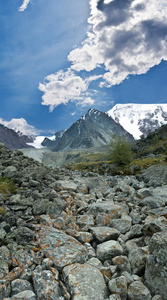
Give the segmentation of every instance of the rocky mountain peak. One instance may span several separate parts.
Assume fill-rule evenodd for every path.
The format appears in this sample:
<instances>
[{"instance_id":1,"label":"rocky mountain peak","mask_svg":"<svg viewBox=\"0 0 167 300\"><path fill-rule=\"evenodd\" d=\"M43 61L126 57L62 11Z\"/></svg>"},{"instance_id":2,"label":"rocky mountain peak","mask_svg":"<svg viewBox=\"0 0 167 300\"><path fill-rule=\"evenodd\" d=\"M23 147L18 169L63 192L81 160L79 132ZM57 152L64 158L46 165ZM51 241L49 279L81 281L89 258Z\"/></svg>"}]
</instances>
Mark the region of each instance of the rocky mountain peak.
<instances>
[{"instance_id":1,"label":"rocky mountain peak","mask_svg":"<svg viewBox=\"0 0 167 300\"><path fill-rule=\"evenodd\" d=\"M117 136L123 136L130 140L134 139L129 133L125 131L121 125L116 123L113 119L106 114L95 109L91 109L68 129L64 133L58 144L54 149L55 151L75 149L87 149L92 148L96 149L104 145L108 145L114 134Z\"/></svg>"}]
</instances>

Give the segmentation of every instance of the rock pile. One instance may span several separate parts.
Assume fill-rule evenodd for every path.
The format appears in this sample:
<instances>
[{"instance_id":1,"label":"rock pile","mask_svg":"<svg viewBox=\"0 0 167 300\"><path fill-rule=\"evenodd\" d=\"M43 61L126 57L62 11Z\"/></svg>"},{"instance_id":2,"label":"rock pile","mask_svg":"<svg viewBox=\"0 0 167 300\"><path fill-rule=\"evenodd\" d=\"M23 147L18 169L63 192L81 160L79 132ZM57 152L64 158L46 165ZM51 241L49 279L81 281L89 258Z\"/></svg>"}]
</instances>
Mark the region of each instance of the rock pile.
<instances>
[{"instance_id":1,"label":"rock pile","mask_svg":"<svg viewBox=\"0 0 167 300\"><path fill-rule=\"evenodd\" d=\"M18 151L7 150L1 143L0 148L0 177L12 179L17 187L17 193L8 195L0 194L0 256L0 300L7 299L17 300L22 299L33 300L37 299L70 300L167 300L167 182L161 182L161 178L157 179L152 187L149 180L149 170L143 174L137 176L102 176L93 173L73 172L62 168L51 169L33 160L28 158ZM150 175L152 179L156 166Z\"/></svg>"}]
</instances>

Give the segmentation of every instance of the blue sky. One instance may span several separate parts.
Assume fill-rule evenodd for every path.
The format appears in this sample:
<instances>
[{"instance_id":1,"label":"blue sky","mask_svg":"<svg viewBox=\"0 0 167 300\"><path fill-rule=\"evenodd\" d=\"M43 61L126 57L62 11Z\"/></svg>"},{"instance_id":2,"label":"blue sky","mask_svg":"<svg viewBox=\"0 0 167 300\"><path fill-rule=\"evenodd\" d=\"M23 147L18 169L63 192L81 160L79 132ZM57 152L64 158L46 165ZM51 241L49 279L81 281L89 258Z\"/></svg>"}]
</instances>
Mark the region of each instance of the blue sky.
<instances>
[{"instance_id":1,"label":"blue sky","mask_svg":"<svg viewBox=\"0 0 167 300\"><path fill-rule=\"evenodd\" d=\"M67 128L84 114L92 107L104 111L111 109L116 103L167 103L167 5L166 0L108 0L30 0L20 0L10 1L0 1L0 122L7 126L18 129L28 134L49 134Z\"/></svg>"}]
</instances>

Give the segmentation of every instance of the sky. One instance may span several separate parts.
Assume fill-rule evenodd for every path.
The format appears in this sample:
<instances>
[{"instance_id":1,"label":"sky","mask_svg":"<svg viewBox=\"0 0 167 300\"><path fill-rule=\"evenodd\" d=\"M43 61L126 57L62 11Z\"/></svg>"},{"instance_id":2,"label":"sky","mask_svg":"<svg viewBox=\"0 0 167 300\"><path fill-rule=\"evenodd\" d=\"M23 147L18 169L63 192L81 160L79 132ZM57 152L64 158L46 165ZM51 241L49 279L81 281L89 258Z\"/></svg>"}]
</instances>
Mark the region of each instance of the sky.
<instances>
[{"instance_id":1,"label":"sky","mask_svg":"<svg viewBox=\"0 0 167 300\"><path fill-rule=\"evenodd\" d=\"M116 103L167 103L167 0L161 0L51 0L7 0L0 2L0 123L11 128L15 128L29 135L51 135L55 132L68 128L92 107L104 112L109 111Z\"/></svg>"}]
</instances>

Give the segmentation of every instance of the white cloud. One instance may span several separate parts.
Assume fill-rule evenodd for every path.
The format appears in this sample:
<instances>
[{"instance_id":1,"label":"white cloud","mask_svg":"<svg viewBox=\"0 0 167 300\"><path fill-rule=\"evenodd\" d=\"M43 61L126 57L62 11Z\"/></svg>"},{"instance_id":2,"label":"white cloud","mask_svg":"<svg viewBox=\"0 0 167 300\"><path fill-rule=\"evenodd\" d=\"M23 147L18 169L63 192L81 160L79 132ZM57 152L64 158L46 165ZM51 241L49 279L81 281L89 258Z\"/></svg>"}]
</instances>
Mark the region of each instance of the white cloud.
<instances>
[{"instance_id":1,"label":"white cloud","mask_svg":"<svg viewBox=\"0 0 167 300\"><path fill-rule=\"evenodd\" d=\"M26 9L28 5L31 0L24 0L22 5L20 6L18 10L21 12L23 12L25 9L26 11Z\"/></svg>"},{"instance_id":2,"label":"white cloud","mask_svg":"<svg viewBox=\"0 0 167 300\"><path fill-rule=\"evenodd\" d=\"M104 66L106 72L105 73L101 82L100 86L110 86L121 83L126 78L130 75L135 75L145 73L152 67L160 63L162 59L167 60L167 5L166 0L109 0L90 0L91 15L88 21L90 25L89 30L87 34L87 38L80 47L71 51L68 57L72 64L71 68L76 71L86 70L88 72L93 70L100 66Z\"/></svg>"},{"instance_id":3,"label":"white cloud","mask_svg":"<svg viewBox=\"0 0 167 300\"><path fill-rule=\"evenodd\" d=\"M0 118L0 124L4 125L5 126L18 132L18 131L26 135L35 136L33 135L37 135L41 132L38 130L33 126L28 124L26 120L24 118L16 119L14 118L9 121L6 121Z\"/></svg>"},{"instance_id":4,"label":"white cloud","mask_svg":"<svg viewBox=\"0 0 167 300\"><path fill-rule=\"evenodd\" d=\"M91 99L90 95L87 91L91 81L95 80L100 77L98 76L92 76L92 78L84 79L77 75L69 68L67 71L60 70L60 71L54 74L51 74L46 77L45 76L44 83L39 83L39 90L43 92L44 94L42 97L42 105L46 105L50 106L50 111L54 111L52 110L57 106L61 104L66 104L70 101L74 101L83 106L94 103L94 99Z\"/></svg>"}]
</instances>

